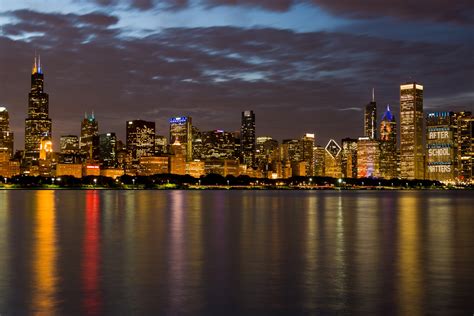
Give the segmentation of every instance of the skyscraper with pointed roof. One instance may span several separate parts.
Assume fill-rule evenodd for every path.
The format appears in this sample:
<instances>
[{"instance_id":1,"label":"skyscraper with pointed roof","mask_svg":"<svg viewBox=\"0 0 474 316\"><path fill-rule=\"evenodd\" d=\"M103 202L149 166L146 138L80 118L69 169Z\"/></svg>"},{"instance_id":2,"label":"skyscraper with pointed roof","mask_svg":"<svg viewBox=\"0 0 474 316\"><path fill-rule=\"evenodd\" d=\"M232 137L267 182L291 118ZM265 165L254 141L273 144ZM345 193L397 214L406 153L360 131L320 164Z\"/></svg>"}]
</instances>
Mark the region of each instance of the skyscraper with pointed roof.
<instances>
[{"instance_id":1,"label":"skyscraper with pointed roof","mask_svg":"<svg viewBox=\"0 0 474 316\"><path fill-rule=\"evenodd\" d=\"M398 177L397 166L397 125L395 117L390 108L388 104L382 118L380 125L380 173L382 178L390 179Z\"/></svg>"},{"instance_id":2,"label":"skyscraper with pointed roof","mask_svg":"<svg viewBox=\"0 0 474 316\"><path fill-rule=\"evenodd\" d=\"M372 101L365 106L365 113L364 117L365 121L364 128L364 136L368 137L372 139L376 139L377 137L377 128L376 124L377 118L377 106L375 100L375 92L373 88L372 91Z\"/></svg>"},{"instance_id":3,"label":"skyscraper with pointed roof","mask_svg":"<svg viewBox=\"0 0 474 316\"><path fill-rule=\"evenodd\" d=\"M84 158L89 159L97 160L99 157L99 135L98 124L93 111L89 116L86 112L82 122L81 123L80 149L81 154Z\"/></svg>"},{"instance_id":4,"label":"skyscraper with pointed roof","mask_svg":"<svg viewBox=\"0 0 474 316\"><path fill-rule=\"evenodd\" d=\"M35 57L31 77L31 89L29 95L28 110L27 117L25 120L25 158L28 160L37 160L39 156L41 144L42 140L51 140L52 134L52 122L49 116L49 98L48 94L44 92L44 76L41 64L40 57Z\"/></svg>"}]
</instances>

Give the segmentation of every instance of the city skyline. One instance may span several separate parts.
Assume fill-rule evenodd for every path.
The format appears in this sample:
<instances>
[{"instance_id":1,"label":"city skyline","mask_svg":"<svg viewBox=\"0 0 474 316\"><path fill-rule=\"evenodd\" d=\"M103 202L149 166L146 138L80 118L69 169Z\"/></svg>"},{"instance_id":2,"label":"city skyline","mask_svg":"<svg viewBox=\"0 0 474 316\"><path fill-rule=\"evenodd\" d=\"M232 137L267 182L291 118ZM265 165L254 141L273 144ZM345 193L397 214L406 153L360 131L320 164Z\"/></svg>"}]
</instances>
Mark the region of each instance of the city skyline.
<instances>
[{"instance_id":1,"label":"city skyline","mask_svg":"<svg viewBox=\"0 0 474 316\"><path fill-rule=\"evenodd\" d=\"M167 134L167 118L184 115L194 117L193 123L205 130L222 129L233 131L239 129L238 113L249 108L269 120L261 120L256 135L271 135L277 139L297 137L306 132L315 133L318 143L323 145L331 138L340 139L348 135L363 136L360 114L370 99L370 90L375 87L378 105L391 104L393 111L398 114L398 84L409 81L420 81L425 85L424 107L426 111L451 110L472 110L472 84L473 62L472 19L467 18L472 9L468 2L457 2L456 7L422 1L416 3L418 10L410 11L395 2L365 7L360 4L337 5L323 1L235 1L233 6L226 1L100 1L81 1L80 7L73 1L51 1L39 4L8 0L1 3L0 66L5 77L0 87L0 105L8 108L17 149L23 147L23 123L26 101L23 93L29 84L27 75L35 49L41 56L47 76L46 91L53 96L50 101L50 116L56 123L53 133L57 149L59 135L76 134L79 127L76 118L94 110L104 131L117 131L119 139L124 139L123 121L141 118L156 121L158 134Z\"/></svg>"}]
</instances>

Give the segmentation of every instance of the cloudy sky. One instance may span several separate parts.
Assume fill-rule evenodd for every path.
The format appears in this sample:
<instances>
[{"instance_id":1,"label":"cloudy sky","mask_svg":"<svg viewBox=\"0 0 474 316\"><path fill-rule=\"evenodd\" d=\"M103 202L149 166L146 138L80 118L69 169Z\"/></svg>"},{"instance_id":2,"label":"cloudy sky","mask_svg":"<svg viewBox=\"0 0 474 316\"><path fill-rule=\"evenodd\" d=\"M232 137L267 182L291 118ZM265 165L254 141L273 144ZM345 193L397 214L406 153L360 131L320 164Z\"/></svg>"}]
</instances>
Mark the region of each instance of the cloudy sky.
<instances>
[{"instance_id":1,"label":"cloudy sky","mask_svg":"<svg viewBox=\"0 0 474 316\"><path fill-rule=\"evenodd\" d=\"M318 144L325 144L329 138L356 137L362 135L363 106L371 99L371 88L375 88L380 117L386 104L391 104L398 118L399 84L408 81L417 81L425 86L425 111L474 109L474 7L471 0L363 1L335 0L40 0L0 0L0 105L9 108L16 149L22 149L32 60L36 50L41 55L55 139L64 134L79 134L81 120L85 112L95 111L101 132L116 132L123 140L126 120L139 118L156 121L158 134L168 135L167 121L171 116L192 115L194 124L202 130L223 129L231 131L239 129L241 111L247 109L256 111L257 135L269 135L279 139L299 137L306 132L315 133Z\"/></svg>"}]
</instances>

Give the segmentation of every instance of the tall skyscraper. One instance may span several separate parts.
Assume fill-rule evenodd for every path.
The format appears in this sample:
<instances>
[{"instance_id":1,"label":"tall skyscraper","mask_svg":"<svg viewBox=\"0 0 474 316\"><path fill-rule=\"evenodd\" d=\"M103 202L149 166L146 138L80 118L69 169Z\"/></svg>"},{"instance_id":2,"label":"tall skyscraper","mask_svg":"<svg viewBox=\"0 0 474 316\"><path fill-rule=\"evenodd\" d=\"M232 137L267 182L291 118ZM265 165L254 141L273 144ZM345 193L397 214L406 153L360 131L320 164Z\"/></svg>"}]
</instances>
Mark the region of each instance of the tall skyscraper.
<instances>
[{"instance_id":1,"label":"tall skyscraper","mask_svg":"<svg viewBox=\"0 0 474 316\"><path fill-rule=\"evenodd\" d=\"M85 114L83 121L81 123L80 151L86 159L91 159L98 160L99 156L99 132L98 123L93 112L91 115Z\"/></svg>"},{"instance_id":2,"label":"tall skyscraper","mask_svg":"<svg viewBox=\"0 0 474 316\"><path fill-rule=\"evenodd\" d=\"M457 112L455 115L456 126L457 130L457 134L455 137L457 145L457 155L458 181L466 183L472 183L474 179L473 176L474 142L474 118L471 112Z\"/></svg>"},{"instance_id":3,"label":"tall skyscraper","mask_svg":"<svg viewBox=\"0 0 474 316\"><path fill-rule=\"evenodd\" d=\"M426 140L427 154L426 159L427 163L426 178L430 180L447 181L455 181L457 174L457 144L456 140L457 128L455 120L455 116L453 112L434 112L428 114L426 120Z\"/></svg>"},{"instance_id":4,"label":"tall skyscraper","mask_svg":"<svg viewBox=\"0 0 474 316\"><path fill-rule=\"evenodd\" d=\"M314 163L313 148L315 145L315 135L313 134L307 133L301 138L300 143L301 159L305 162L306 176L313 176L314 174Z\"/></svg>"},{"instance_id":5,"label":"tall skyscraper","mask_svg":"<svg viewBox=\"0 0 474 316\"><path fill-rule=\"evenodd\" d=\"M40 59L35 57L31 78L31 89L29 94L28 115L25 121L25 158L29 160L37 160L39 157L41 142L45 139L51 139L52 135L52 122L49 116L49 99L48 94L44 92L44 75L41 66Z\"/></svg>"},{"instance_id":6,"label":"tall skyscraper","mask_svg":"<svg viewBox=\"0 0 474 316\"><path fill-rule=\"evenodd\" d=\"M241 121L241 144L242 162L250 167L255 165L256 138L255 129L255 115L253 111L249 110L242 112Z\"/></svg>"},{"instance_id":7,"label":"tall skyscraper","mask_svg":"<svg viewBox=\"0 0 474 316\"><path fill-rule=\"evenodd\" d=\"M334 139L330 139L328 143L325 148L324 167L324 176L336 178L340 178L342 176L341 167L341 161L342 157L341 153L342 149Z\"/></svg>"},{"instance_id":8,"label":"tall skyscraper","mask_svg":"<svg viewBox=\"0 0 474 316\"><path fill-rule=\"evenodd\" d=\"M357 145L357 166L358 178L376 178L380 177L380 145L378 140L367 137L359 137Z\"/></svg>"},{"instance_id":9,"label":"tall skyscraper","mask_svg":"<svg viewBox=\"0 0 474 316\"><path fill-rule=\"evenodd\" d=\"M14 141L13 134L10 130L9 123L9 114L6 108L4 107L0 107L0 152L2 152L7 153L10 158L13 154L13 149Z\"/></svg>"},{"instance_id":10,"label":"tall skyscraper","mask_svg":"<svg viewBox=\"0 0 474 316\"><path fill-rule=\"evenodd\" d=\"M365 107L365 114L364 135L372 139L376 139L377 137L377 106L375 100L375 96L374 89L372 89L372 101L368 104Z\"/></svg>"},{"instance_id":11,"label":"tall skyscraper","mask_svg":"<svg viewBox=\"0 0 474 316\"><path fill-rule=\"evenodd\" d=\"M117 139L115 133L108 133L104 134L99 134L99 159L104 167L115 167L117 164Z\"/></svg>"},{"instance_id":12,"label":"tall skyscraper","mask_svg":"<svg viewBox=\"0 0 474 316\"><path fill-rule=\"evenodd\" d=\"M400 85L400 170L402 179L424 179L424 159L423 136L423 86L414 82Z\"/></svg>"},{"instance_id":13,"label":"tall skyscraper","mask_svg":"<svg viewBox=\"0 0 474 316\"><path fill-rule=\"evenodd\" d=\"M142 120L135 120L131 121L127 121L126 126L126 144L127 150L131 156L133 160L136 160L143 156L153 156L155 149L155 122L151 122Z\"/></svg>"},{"instance_id":14,"label":"tall skyscraper","mask_svg":"<svg viewBox=\"0 0 474 316\"><path fill-rule=\"evenodd\" d=\"M391 111L388 104L385 112L384 113L380 125L380 174L382 178L389 179L396 178L398 177L397 168L397 126L395 117Z\"/></svg>"},{"instance_id":15,"label":"tall skyscraper","mask_svg":"<svg viewBox=\"0 0 474 316\"><path fill-rule=\"evenodd\" d=\"M63 154L77 154L79 151L79 137L75 135L66 135L60 137L60 153Z\"/></svg>"},{"instance_id":16,"label":"tall skyscraper","mask_svg":"<svg viewBox=\"0 0 474 316\"><path fill-rule=\"evenodd\" d=\"M342 141L341 165L342 171L342 176L345 178L357 178L357 139L348 138L344 138Z\"/></svg>"},{"instance_id":17,"label":"tall skyscraper","mask_svg":"<svg viewBox=\"0 0 474 316\"><path fill-rule=\"evenodd\" d=\"M193 154L192 143L193 139L192 130L192 117L174 117L169 120L170 126L170 134L169 143L174 144L177 140L183 147L186 153L186 160L190 162L193 158Z\"/></svg>"}]
</instances>

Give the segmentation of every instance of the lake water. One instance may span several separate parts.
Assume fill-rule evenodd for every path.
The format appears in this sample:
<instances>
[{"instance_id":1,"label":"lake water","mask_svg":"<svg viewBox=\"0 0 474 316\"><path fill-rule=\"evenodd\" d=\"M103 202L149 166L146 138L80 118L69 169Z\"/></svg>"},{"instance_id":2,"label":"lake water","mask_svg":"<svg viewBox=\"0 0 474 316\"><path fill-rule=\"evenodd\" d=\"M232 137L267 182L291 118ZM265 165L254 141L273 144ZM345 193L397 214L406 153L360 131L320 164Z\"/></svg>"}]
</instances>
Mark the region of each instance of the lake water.
<instances>
[{"instance_id":1,"label":"lake water","mask_svg":"<svg viewBox=\"0 0 474 316\"><path fill-rule=\"evenodd\" d=\"M268 315L359 314L389 315L448 314L472 315L474 311L474 193L467 191L133 191L40 191L1 190L0 195L0 315L19 315L35 313L70 315Z\"/></svg>"}]
</instances>

